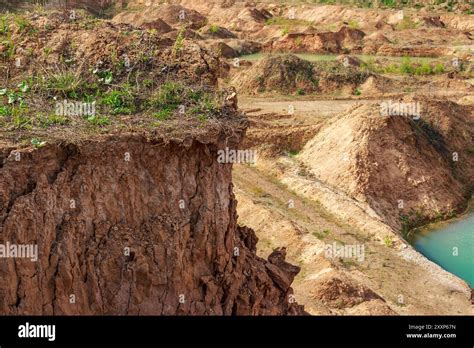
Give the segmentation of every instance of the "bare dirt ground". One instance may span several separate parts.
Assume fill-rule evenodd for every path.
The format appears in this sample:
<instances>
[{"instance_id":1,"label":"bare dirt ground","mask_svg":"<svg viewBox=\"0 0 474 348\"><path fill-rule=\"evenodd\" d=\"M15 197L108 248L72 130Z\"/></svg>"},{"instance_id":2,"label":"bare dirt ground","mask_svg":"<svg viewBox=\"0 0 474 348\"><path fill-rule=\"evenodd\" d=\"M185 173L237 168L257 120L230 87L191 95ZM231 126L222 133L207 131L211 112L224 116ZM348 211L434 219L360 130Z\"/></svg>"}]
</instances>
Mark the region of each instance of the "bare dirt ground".
<instances>
[{"instance_id":1,"label":"bare dirt ground","mask_svg":"<svg viewBox=\"0 0 474 348\"><path fill-rule=\"evenodd\" d=\"M315 122L320 119L332 117L345 110L356 103L360 102L364 103L366 101L350 100L312 100L308 98L302 100L293 98L273 98L263 98L241 97L239 101L239 107L244 111L252 118L257 118L259 114L272 113L283 115L293 115L295 123L302 122L310 124Z\"/></svg>"},{"instance_id":2,"label":"bare dirt ground","mask_svg":"<svg viewBox=\"0 0 474 348\"><path fill-rule=\"evenodd\" d=\"M442 272L433 265L417 264L410 260L401 256L406 251L393 247L389 247L377 241L371 233L367 233L343 222L328 212L318 201L299 192L281 182L281 178L268 174L268 169L264 166L250 167L243 165L237 165L233 173L240 221L256 230L260 239L257 248L260 255L265 256L277 247L286 246L288 251L288 259L302 268L301 273L296 277L294 285L296 298L311 314L433 314L473 314L469 304L468 289L446 272ZM318 295L327 279L342 279L355 287L371 289L383 299L375 299L362 297L354 303L324 303ZM329 260L324 257L324 246L334 242L345 244L364 244L366 257L364 261L337 259ZM441 275L436 279L428 270L433 268ZM342 292L339 297L350 296L350 294Z\"/></svg>"}]
</instances>

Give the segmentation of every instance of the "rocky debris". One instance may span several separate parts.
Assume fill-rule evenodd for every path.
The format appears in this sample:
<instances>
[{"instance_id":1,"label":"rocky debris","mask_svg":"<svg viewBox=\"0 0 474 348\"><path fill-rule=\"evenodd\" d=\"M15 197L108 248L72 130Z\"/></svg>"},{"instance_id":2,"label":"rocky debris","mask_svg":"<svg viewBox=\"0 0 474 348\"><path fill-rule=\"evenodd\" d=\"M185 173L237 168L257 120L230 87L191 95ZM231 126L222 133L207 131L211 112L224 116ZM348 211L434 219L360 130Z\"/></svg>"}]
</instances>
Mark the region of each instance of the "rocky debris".
<instances>
[{"instance_id":1,"label":"rocky debris","mask_svg":"<svg viewBox=\"0 0 474 348\"><path fill-rule=\"evenodd\" d=\"M156 82L166 80L172 76L182 81L186 81L194 84L199 81L206 85L216 86L220 71L220 62L218 57L193 40L199 40L200 36L194 31L186 28L182 33L185 40L172 62L169 58L173 53L173 46L179 33L176 29L166 33L158 33L151 30L142 30L128 25L111 23L103 21L98 22L92 30L86 27L80 22L65 23L61 18L59 12L52 12L45 16L36 16L29 18L32 27L36 28L41 41L30 35L18 32L12 33L12 41L16 43L15 55L10 58L11 65L18 58L25 64L21 69L15 68L10 69L10 78L26 73L30 74L44 74L45 70L50 74L57 74L59 63L68 60L68 66L60 69L79 75L90 84L97 80L97 74L109 72L113 74L114 83L127 79L130 71L117 69L116 59L121 61L127 58L133 72L139 70L147 72L146 78ZM160 28L167 29L166 25ZM47 52L43 47L48 47Z\"/></svg>"},{"instance_id":2,"label":"rocky debris","mask_svg":"<svg viewBox=\"0 0 474 348\"><path fill-rule=\"evenodd\" d=\"M295 52L332 53L340 53L346 50L362 50L362 41L365 35L365 33L360 30L344 26L337 32L314 32L314 28L309 28L303 32L287 34L278 40L272 42L265 46L265 50L270 51Z\"/></svg>"},{"instance_id":3,"label":"rocky debris","mask_svg":"<svg viewBox=\"0 0 474 348\"><path fill-rule=\"evenodd\" d=\"M191 40L200 40L204 39L195 31L187 28L183 30L173 30L170 32L163 35L163 38L171 39L170 40L175 43L179 35L182 35L182 37Z\"/></svg>"},{"instance_id":4,"label":"rocky debris","mask_svg":"<svg viewBox=\"0 0 474 348\"><path fill-rule=\"evenodd\" d=\"M378 96L386 94L388 91L393 90L393 86L394 84L391 79L383 76L377 75L372 75L362 84L360 86L359 90L363 96Z\"/></svg>"},{"instance_id":5,"label":"rocky debris","mask_svg":"<svg viewBox=\"0 0 474 348\"><path fill-rule=\"evenodd\" d=\"M286 248L278 248L271 253L268 257L269 264L268 262L266 265L270 275L275 282L283 291L287 291L292 283L296 275L300 272L300 268L289 263L285 261L286 255Z\"/></svg>"},{"instance_id":6,"label":"rocky debris","mask_svg":"<svg viewBox=\"0 0 474 348\"><path fill-rule=\"evenodd\" d=\"M221 131L182 143L177 142L165 143L148 135L110 135L83 141L79 144L52 143L39 149L17 148L23 159L19 162L7 157L0 169L0 243L12 242L39 245L39 262L22 259L2 259L0 263L0 311L6 315L225 315L271 315L304 314L303 308L292 301L290 284L299 269L284 262L285 251L278 251L267 262L255 254L257 238L252 230L237 226L236 202L232 190L231 165L217 163L217 150L225 147L236 148L245 128L233 128L233 134ZM127 152L130 156L130 163L123 159ZM70 301L72 294L76 302Z\"/></svg>"},{"instance_id":7,"label":"rocky debris","mask_svg":"<svg viewBox=\"0 0 474 348\"><path fill-rule=\"evenodd\" d=\"M317 289L314 292L314 296L328 306L339 309L350 307L361 304L363 302L374 300L380 300L385 302L380 296L370 289L360 284L356 285L352 284L349 280L335 277L327 280L318 285Z\"/></svg>"},{"instance_id":8,"label":"rocky debris","mask_svg":"<svg viewBox=\"0 0 474 348\"><path fill-rule=\"evenodd\" d=\"M376 316L374 315L380 316L397 315L400 313L395 312L384 300L376 299L374 300L368 300L361 303L353 307L346 309L345 314L350 315L365 315Z\"/></svg>"},{"instance_id":9,"label":"rocky debris","mask_svg":"<svg viewBox=\"0 0 474 348\"><path fill-rule=\"evenodd\" d=\"M261 51L263 45L259 43L254 41L246 40L230 39L232 40L225 40L224 42L238 53L239 56L252 54Z\"/></svg>"},{"instance_id":10,"label":"rocky debris","mask_svg":"<svg viewBox=\"0 0 474 348\"><path fill-rule=\"evenodd\" d=\"M440 18L440 16L425 16L427 17L423 17L424 24L429 27L445 28L446 25L445 24Z\"/></svg>"},{"instance_id":11,"label":"rocky debris","mask_svg":"<svg viewBox=\"0 0 474 348\"><path fill-rule=\"evenodd\" d=\"M360 59L359 58L347 55L339 55L336 59L337 61L341 63L345 66L350 66L359 67L361 64L362 63Z\"/></svg>"},{"instance_id":12,"label":"rocky debris","mask_svg":"<svg viewBox=\"0 0 474 348\"><path fill-rule=\"evenodd\" d=\"M236 51L224 42L219 41L217 42L212 42L207 46L209 47L211 51L215 52L217 56L225 58L231 58L238 57L239 55L237 51Z\"/></svg>"},{"instance_id":13,"label":"rocky debris","mask_svg":"<svg viewBox=\"0 0 474 348\"><path fill-rule=\"evenodd\" d=\"M199 13L198 11L184 7L180 5L170 4L164 4L159 6L149 7L146 11L134 12L125 11L118 14L113 18L112 22L118 24L131 24L135 26L140 27L149 22L152 22L160 19L173 27L178 27L185 26L190 29L197 30L201 28L207 24L207 18Z\"/></svg>"},{"instance_id":14,"label":"rocky debris","mask_svg":"<svg viewBox=\"0 0 474 348\"><path fill-rule=\"evenodd\" d=\"M265 25L266 20L272 17L271 13L263 9L259 9L256 7L249 4L249 6L239 10L233 11L229 19L228 26L234 30L240 32L255 32L262 29Z\"/></svg>"},{"instance_id":15,"label":"rocky debris","mask_svg":"<svg viewBox=\"0 0 474 348\"><path fill-rule=\"evenodd\" d=\"M212 25L207 25L203 27L200 30L201 35L202 35L207 38L222 39L236 39L237 37L233 32L226 28L220 26Z\"/></svg>"},{"instance_id":16,"label":"rocky debris","mask_svg":"<svg viewBox=\"0 0 474 348\"><path fill-rule=\"evenodd\" d=\"M231 88L225 99L225 106L230 108L233 110L237 110L238 108L238 102L237 91L234 89L236 88Z\"/></svg>"},{"instance_id":17,"label":"rocky debris","mask_svg":"<svg viewBox=\"0 0 474 348\"><path fill-rule=\"evenodd\" d=\"M174 30L174 29L161 19L157 19L152 21L144 23L141 27L145 29L150 29L155 30L159 33L162 34L167 33Z\"/></svg>"}]
</instances>

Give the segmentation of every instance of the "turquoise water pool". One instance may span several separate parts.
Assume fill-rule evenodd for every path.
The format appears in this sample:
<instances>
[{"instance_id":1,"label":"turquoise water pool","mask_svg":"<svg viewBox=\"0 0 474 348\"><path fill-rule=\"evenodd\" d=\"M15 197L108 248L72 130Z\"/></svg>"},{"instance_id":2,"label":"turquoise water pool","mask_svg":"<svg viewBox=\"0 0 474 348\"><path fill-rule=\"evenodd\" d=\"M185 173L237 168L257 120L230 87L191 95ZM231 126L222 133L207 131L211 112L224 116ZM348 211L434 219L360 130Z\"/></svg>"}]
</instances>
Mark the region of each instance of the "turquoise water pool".
<instances>
[{"instance_id":1,"label":"turquoise water pool","mask_svg":"<svg viewBox=\"0 0 474 348\"><path fill-rule=\"evenodd\" d=\"M453 221L428 231L424 231L417 234L412 241L413 246L430 260L436 263L446 270L456 275L467 282L474 289L474 212Z\"/></svg>"}]
</instances>

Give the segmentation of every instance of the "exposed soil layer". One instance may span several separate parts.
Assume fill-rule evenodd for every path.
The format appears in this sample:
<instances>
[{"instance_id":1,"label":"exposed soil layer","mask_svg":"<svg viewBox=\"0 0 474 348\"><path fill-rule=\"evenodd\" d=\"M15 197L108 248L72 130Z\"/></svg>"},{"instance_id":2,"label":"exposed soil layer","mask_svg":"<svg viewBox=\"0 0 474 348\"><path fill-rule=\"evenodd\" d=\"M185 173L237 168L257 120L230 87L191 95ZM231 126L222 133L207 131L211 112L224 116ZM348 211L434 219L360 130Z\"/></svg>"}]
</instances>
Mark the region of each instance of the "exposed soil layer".
<instances>
[{"instance_id":1,"label":"exposed soil layer","mask_svg":"<svg viewBox=\"0 0 474 348\"><path fill-rule=\"evenodd\" d=\"M0 171L0 243L38 244L39 262L22 259L3 259L0 265L0 311L5 314L69 315L74 314L155 314L280 315L305 313L292 299L290 284L300 268L285 263L285 250L276 250L267 261L255 256L257 238L252 230L237 226L236 202L231 181L232 165L218 163L217 149L238 147L245 128L235 128L232 135L222 133L186 142L168 142L139 135L114 135L84 141L79 144L55 143L38 149L1 146L3 161Z\"/></svg>"}]
</instances>

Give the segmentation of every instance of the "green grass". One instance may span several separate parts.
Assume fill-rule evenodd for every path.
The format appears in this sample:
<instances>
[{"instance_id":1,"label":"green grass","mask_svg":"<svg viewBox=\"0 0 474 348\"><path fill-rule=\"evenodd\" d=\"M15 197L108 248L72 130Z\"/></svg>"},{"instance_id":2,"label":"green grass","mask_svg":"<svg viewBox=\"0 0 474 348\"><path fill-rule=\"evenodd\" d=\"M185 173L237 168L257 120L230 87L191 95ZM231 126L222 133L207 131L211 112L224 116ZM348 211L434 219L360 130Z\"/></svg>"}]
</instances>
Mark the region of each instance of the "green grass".
<instances>
[{"instance_id":1,"label":"green grass","mask_svg":"<svg viewBox=\"0 0 474 348\"><path fill-rule=\"evenodd\" d=\"M433 63L437 61L437 58L429 57L413 57L385 56L361 55L353 55L356 57L362 62L361 68L367 71L384 74L398 74L421 75L443 74L445 71L444 67L442 63L438 63L433 67ZM320 62L333 62L337 60L338 55L328 54L296 53L295 55L302 59L315 63ZM240 59L256 62L265 57L269 53L257 53L253 54L241 56ZM384 62L381 64L375 61L379 59ZM282 55L286 53L278 53L275 55ZM356 90L356 95L358 95Z\"/></svg>"},{"instance_id":2,"label":"green grass","mask_svg":"<svg viewBox=\"0 0 474 348\"><path fill-rule=\"evenodd\" d=\"M86 121L89 123L96 126L101 126L108 125L110 124L110 120L108 116L105 116L93 115L88 117L87 116Z\"/></svg>"},{"instance_id":3,"label":"green grass","mask_svg":"<svg viewBox=\"0 0 474 348\"><path fill-rule=\"evenodd\" d=\"M54 113L53 113L46 116L39 117L39 124L41 128L49 128L50 126L59 125L65 125L69 123L69 121L66 117L58 115Z\"/></svg>"},{"instance_id":4,"label":"green grass","mask_svg":"<svg viewBox=\"0 0 474 348\"><path fill-rule=\"evenodd\" d=\"M393 244L393 239L392 241L391 237L387 236L384 239L384 243L387 247L391 247Z\"/></svg>"},{"instance_id":5,"label":"green grass","mask_svg":"<svg viewBox=\"0 0 474 348\"><path fill-rule=\"evenodd\" d=\"M7 48L0 54L0 57L5 58L12 58L15 52L15 45L11 39L9 38L4 39L6 40L2 40L1 39L0 44Z\"/></svg>"},{"instance_id":6,"label":"green grass","mask_svg":"<svg viewBox=\"0 0 474 348\"><path fill-rule=\"evenodd\" d=\"M0 17L0 36L4 36L8 34L9 30L8 19L7 15L4 15Z\"/></svg>"},{"instance_id":7,"label":"green grass","mask_svg":"<svg viewBox=\"0 0 474 348\"><path fill-rule=\"evenodd\" d=\"M25 18L20 16L16 16L15 19L15 23L18 27L20 32L24 32L30 29L31 27L31 25L29 21Z\"/></svg>"},{"instance_id":8,"label":"green grass","mask_svg":"<svg viewBox=\"0 0 474 348\"><path fill-rule=\"evenodd\" d=\"M68 71L59 71L61 72L54 73L49 76L47 80L47 88L54 93L63 95L65 97L69 97L74 96L80 94L80 89L81 91L83 85L83 81L79 74Z\"/></svg>"},{"instance_id":9,"label":"green grass","mask_svg":"<svg viewBox=\"0 0 474 348\"><path fill-rule=\"evenodd\" d=\"M352 29L360 29L360 25L358 21L354 20L351 20L347 23L349 23L349 27Z\"/></svg>"},{"instance_id":10,"label":"green grass","mask_svg":"<svg viewBox=\"0 0 474 348\"><path fill-rule=\"evenodd\" d=\"M216 34L219 30L219 26L218 26L214 24L212 24L209 29L209 32L213 34Z\"/></svg>"},{"instance_id":11,"label":"green grass","mask_svg":"<svg viewBox=\"0 0 474 348\"><path fill-rule=\"evenodd\" d=\"M176 109L178 105L180 105L183 101L182 94L185 88L181 84L173 82L167 82L162 84L158 90L152 98L152 105L160 109L173 107Z\"/></svg>"},{"instance_id":12,"label":"green grass","mask_svg":"<svg viewBox=\"0 0 474 348\"><path fill-rule=\"evenodd\" d=\"M167 108L160 110L154 114L154 117L161 121L164 121L168 119L172 114L175 109L171 108Z\"/></svg>"},{"instance_id":13,"label":"green grass","mask_svg":"<svg viewBox=\"0 0 474 348\"><path fill-rule=\"evenodd\" d=\"M176 57L179 52L183 49L183 45L185 37L185 32L186 28L183 26L179 31L172 49L172 53L173 57Z\"/></svg>"},{"instance_id":14,"label":"green grass","mask_svg":"<svg viewBox=\"0 0 474 348\"><path fill-rule=\"evenodd\" d=\"M102 99L101 104L109 107L112 114L129 114L133 113L134 107L134 98L130 91L126 87L119 90L112 90L106 93Z\"/></svg>"}]
</instances>

